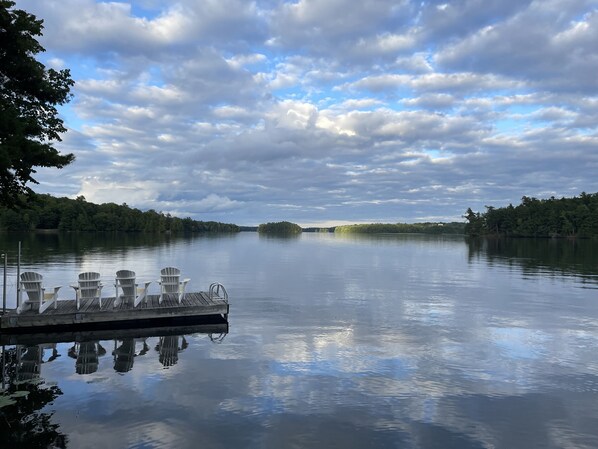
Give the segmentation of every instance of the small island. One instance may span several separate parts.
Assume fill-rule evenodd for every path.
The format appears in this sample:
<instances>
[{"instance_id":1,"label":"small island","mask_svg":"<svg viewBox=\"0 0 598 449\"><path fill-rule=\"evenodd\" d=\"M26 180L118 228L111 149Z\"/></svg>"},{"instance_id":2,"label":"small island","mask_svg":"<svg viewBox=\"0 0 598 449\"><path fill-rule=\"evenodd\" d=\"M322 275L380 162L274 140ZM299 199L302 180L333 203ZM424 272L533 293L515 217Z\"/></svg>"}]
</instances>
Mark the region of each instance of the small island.
<instances>
[{"instance_id":1,"label":"small island","mask_svg":"<svg viewBox=\"0 0 598 449\"><path fill-rule=\"evenodd\" d=\"M288 235L297 235L302 232L302 228L297 224L286 221L279 222L274 222L263 224L258 225L258 233L263 234Z\"/></svg>"}]
</instances>

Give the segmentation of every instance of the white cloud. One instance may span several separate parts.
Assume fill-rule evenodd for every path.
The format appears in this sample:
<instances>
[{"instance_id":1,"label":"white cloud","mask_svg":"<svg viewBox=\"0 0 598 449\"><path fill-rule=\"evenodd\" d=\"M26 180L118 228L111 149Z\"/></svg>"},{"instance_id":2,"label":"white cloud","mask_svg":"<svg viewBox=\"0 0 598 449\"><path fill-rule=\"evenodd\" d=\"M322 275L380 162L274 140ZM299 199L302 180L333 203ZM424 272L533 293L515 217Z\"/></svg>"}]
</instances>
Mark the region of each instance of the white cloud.
<instances>
[{"instance_id":1,"label":"white cloud","mask_svg":"<svg viewBox=\"0 0 598 449\"><path fill-rule=\"evenodd\" d=\"M200 212L215 211L219 211L231 209L237 207L240 203L240 202L232 200L227 197L222 197L215 194L211 194L201 199L194 204L195 208Z\"/></svg>"},{"instance_id":2,"label":"white cloud","mask_svg":"<svg viewBox=\"0 0 598 449\"><path fill-rule=\"evenodd\" d=\"M136 181L124 180L121 182L108 182L96 176L85 177L81 181L81 187L76 196L83 195L88 201L100 204L105 203L115 203L120 204L125 202L130 205L137 204L147 206L153 203L156 199L159 186L152 182L148 181Z\"/></svg>"},{"instance_id":3,"label":"white cloud","mask_svg":"<svg viewBox=\"0 0 598 449\"><path fill-rule=\"evenodd\" d=\"M268 115L269 120L273 122L278 127L294 129L303 129L314 126L316 122L318 113L317 109L313 104L298 101L288 100L284 100L277 105Z\"/></svg>"},{"instance_id":4,"label":"white cloud","mask_svg":"<svg viewBox=\"0 0 598 449\"><path fill-rule=\"evenodd\" d=\"M337 221L413 221L433 216L458 219L467 207L477 208L550 191L559 196L598 191L595 175L598 102L596 92L598 15L593 0L508 0L437 2L371 0L355 3L347 0L282 2L229 0L199 2L184 0L165 6L158 2L140 9L135 4L86 0L43 1L22 0L18 5L44 19L44 62L55 68L70 67L76 82L73 102L63 113L70 131L57 147L78 157L75 163L59 171L40 169L40 190L70 196L81 194L94 201L114 201L114 192L132 206L242 224L289 219L305 223Z\"/></svg>"},{"instance_id":5,"label":"white cloud","mask_svg":"<svg viewBox=\"0 0 598 449\"><path fill-rule=\"evenodd\" d=\"M544 2L533 2L528 8L505 20L479 29L464 39L445 46L438 54L436 60L439 66L452 70L467 69L476 72L498 74L526 81L528 84L554 90L588 90L594 93L598 82L592 74L598 70L598 56L596 55L594 42L598 39L598 13L594 10L586 11L581 20L574 20L584 8L589 8L592 2L576 1L569 3L555 0Z\"/></svg>"}]
</instances>

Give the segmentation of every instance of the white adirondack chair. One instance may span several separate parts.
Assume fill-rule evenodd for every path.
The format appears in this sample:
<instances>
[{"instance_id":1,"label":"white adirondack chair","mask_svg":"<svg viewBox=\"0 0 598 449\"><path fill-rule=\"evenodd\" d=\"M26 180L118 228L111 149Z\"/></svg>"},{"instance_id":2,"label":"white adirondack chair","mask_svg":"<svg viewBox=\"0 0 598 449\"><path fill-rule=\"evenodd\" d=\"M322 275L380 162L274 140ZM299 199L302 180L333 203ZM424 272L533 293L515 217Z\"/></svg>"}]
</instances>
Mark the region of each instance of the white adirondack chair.
<instances>
[{"instance_id":1,"label":"white adirondack chair","mask_svg":"<svg viewBox=\"0 0 598 449\"><path fill-rule=\"evenodd\" d=\"M77 285L70 285L75 290L76 296L76 302L77 310L79 310L81 304L81 300L85 299L89 299L93 300L97 298L99 301L100 310L102 306L102 301L101 294L103 286L101 282L101 277L100 273L94 272L84 272L79 274Z\"/></svg>"},{"instance_id":2,"label":"white adirondack chair","mask_svg":"<svg viewBox=\"0 0 598 449\"><path fill-rule=\"evenodd\" d=\"M166 267L161 270L161 277L158 282L160 286L160 292L159 303L161 303L165 294L176 294L178 297L178 301L180 304L185 295L185 288L190 279L186 279L180 280L180 269L173 267Z\"/></svg>"},{"instance_id":3,"label":"white adirondack chair","mask_svg":"<svg viewBox=\"0 0 598 449\"><path fill-rule=\"evenodd\" d=\"M57 298L58 292L61 287L53 287L53 292L46 293L45 289L42 285L43 281L43 276L35 272L23 272L20 276L19 303L20 304L17 310L17 313L27 310L36 310L41 314L53 304L55 309L57 308ZM24 291L27 295L27 299L23 301L22 294Z\"/></svg>"},{"instance_id":4,"label":"white adirondack chair","mask_svg":"<svg viewBox=\"0 0 598 449\"><path fill-rule=\"evenodd\" d=\"M116 302L119 298L119 288L122 292L122 301L128 301L129 299L133 299L133 304L136 308L141 302L147 298L147 290L152 281L144 282L144 287L139 287L136 281L136 273L129 270L120 270L116 272L115 286L116 290L116 296L114 306L117 306Z\"/></svg>"}]
</instances>

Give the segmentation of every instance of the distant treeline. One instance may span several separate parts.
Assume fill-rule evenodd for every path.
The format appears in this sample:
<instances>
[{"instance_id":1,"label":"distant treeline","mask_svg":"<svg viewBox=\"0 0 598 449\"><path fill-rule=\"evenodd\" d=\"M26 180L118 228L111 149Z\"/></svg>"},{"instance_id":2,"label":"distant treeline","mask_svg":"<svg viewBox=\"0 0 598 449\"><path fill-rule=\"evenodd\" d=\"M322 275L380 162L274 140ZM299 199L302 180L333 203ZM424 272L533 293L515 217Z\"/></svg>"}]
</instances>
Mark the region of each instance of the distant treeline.
<instances>
[{"instance_id":1,"label":"distant treeline","mask_svg":"<svg viewBox=\"0 0 598 449\"><path fill-rule=\"evenodd\" d=\"M348 225L342 226L337 226L334 231L336 233L359 233L370 234L393 233L411 233L434 234L464 234L465 223L453 222L450 223L425 223L405 224L401 223L393 224L385 224L381 223Z\"/></svg>"},{"instance_id":2,"label":"distant treeline","mask_svg":"<svg viewBox=\"0 0 598 449\"><path fill-rule=\"evenodd\" d=\"M119 205L112 203L108 203L100 205L88 202L81 196L74 200L66 198L58 198L48 195L32 195L25 204L17 209L0 208L0 229L7 231L18 231L55 229L63 231L155 232L184 232L188 233L207 232L239 232L240 228L236 225L210 221L206 222L193 220L189 218L182 219L151 210L144 212L138 209L132 208L125 204Z\"/></svg>"},{"instance_id":3,"label":"distant treeline","mask_svg":"<svg viewBox=\"0 0 598 449\"><path fill-rule=\"evenodd\" d=\"M514 237L567 237L594 238L598 237L598 193L590 194L582 192L579 197L539 199L524 196L520 205L515 207L511 204L506 207L496 208L492 206L486 206L486 213L473 212L470 207L466 212L465 217L467 221L465 228L465 233L472 236L485 235L492 235Z\"/></svg>"},{"instance_id":4,"label":"distant treeline","mask_svg":"<svg viewBox=\"0 0 598 449\"><path fill-rule=\"evenodd\" d=\"M297 224L286 221L272 223L260 224L257 229L259 233L270 234L284 234L286 235L299 234L302 232L302 228Z\"/></svg>"}]
</instances>

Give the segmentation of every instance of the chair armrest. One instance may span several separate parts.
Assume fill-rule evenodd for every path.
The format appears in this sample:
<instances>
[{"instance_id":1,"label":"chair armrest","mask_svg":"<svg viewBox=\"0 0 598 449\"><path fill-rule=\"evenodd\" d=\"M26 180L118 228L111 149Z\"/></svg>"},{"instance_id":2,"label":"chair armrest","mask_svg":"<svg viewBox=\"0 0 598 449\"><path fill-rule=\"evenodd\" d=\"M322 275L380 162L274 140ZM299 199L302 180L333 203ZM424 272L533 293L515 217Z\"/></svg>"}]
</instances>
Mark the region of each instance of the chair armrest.
<instances>
[{"instance_id":1,"label":"chair armrest","mask_svg":"<svg viewBox=\"0 0 598 449\"><path fill-rule=\"evenodd\" d=\"M137 291L142 291L147 290L147 289L152 282L153 281L143 281L135 285ZM141 284L141 288L140 286Z\"/></svg>"},{"instance_id":2,"label":"chair armrest","mask_svg":"<svg viewBox=\"0 0 598 449\"><path fill-rule=\"evenodd\" d=\"M53 287L53 293L48 293L44 292L43 294L44 300L57 299L57 295L59 290L60 290L61 286L57 286Z\"/></svg>"}]
</instances>

